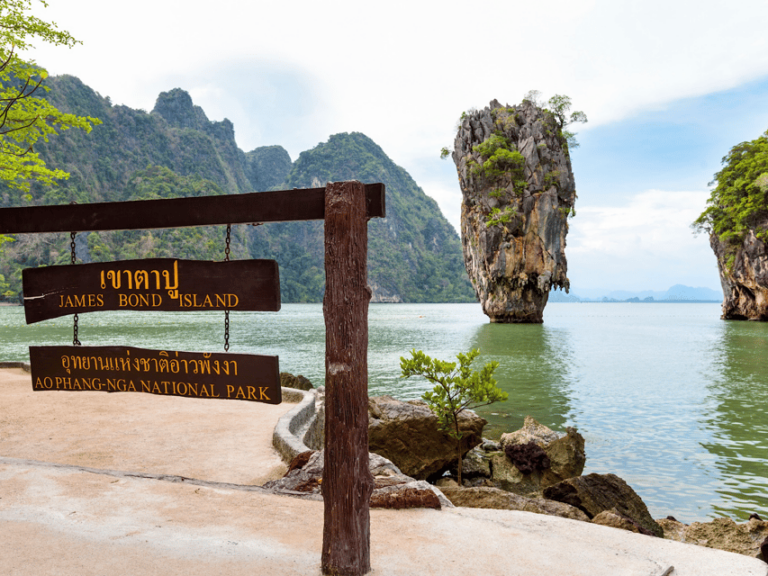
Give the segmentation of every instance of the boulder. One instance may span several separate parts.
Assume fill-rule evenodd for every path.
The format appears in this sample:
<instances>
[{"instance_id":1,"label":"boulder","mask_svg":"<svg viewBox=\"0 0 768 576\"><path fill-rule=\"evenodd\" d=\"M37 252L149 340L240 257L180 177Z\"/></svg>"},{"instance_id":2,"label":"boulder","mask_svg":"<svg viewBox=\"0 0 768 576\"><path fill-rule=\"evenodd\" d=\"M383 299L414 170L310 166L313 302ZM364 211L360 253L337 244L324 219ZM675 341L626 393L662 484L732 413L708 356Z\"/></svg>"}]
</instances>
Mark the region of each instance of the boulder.
<instances>
[{"instance_id":1,"label":"boulder","mask_svg":"<svg viewBox=\"0 0 768 576\"><path fill-rule=\"evenodd\" d=\"M505 449L508 444L525 444L533 442L542 447L560 438L560 435L546 426L539 423L531 416L527 415L524 420L523 427L513 432L502 434L500 441L501 447Z\"/></svg>"},{"instance_id":2,"label":"boulder","mask_svg":"<svg viewBox=\"0 0 768 576\"><path fill-rule=\"evenodd\" d=\"M567 427L565 436L546 444L543 448L550 461L550 467L542 473L542 487L546 487L566 479L579 476L583 472L586 460L584 438L575 428Z\"/></svg>"},{"instance_id":3,"label":"boulder","mask_svg":"<svg viewBox=\"0 0 768 576\"><path fill-rule=\"evenodd\" d=\"M425 402L418 400L403 402L387 396L369 398L369 450L390 460L405 474L414 478L425 480L440 475L456 461L456 441L439 429L438 419ZM482 429L487 422L472 411L466 410L459 415L459 427L464 435L461 442L462 450L462 457L472 448L482 442Z\"/></svg>"},{"instance_id":4,"label":"boulder","mask_svg":"<svg viewBox=\"0 0 768 576\"><path fill-rule=\"evenodd\" d=\"M309 390L313 389L312 383L302 375L295 376L286 372L280 372L280 386L290 388L304 390Z\"/></svg>"},{"instance_id":5,"label":"boulder","mask_svg":"<svg viewBox=\"0 0 768 576\"><path fill-rule=\"evenodd\" d=\"M438 497L434 491L427 487L403 487L401 484L396 486L392 486L390 490L374 490L371 496L369 504L371 508L403 509L410 508L424 508L441 509L441 503Z\"/></svg>"},{"instance_id":6,"label":"boulder","mask_svg":"<svg viewBox=\"0 0 768 576\"><path fill-rule=\"evenodd\" d=\"M545 498L569 504L580 509L592 520L602 512L608 511L627 517L640 526L644 532L659 537L663 537L663 529L650 515L646 506L642 500L626 482L614 474L592 474L567 479L544 489L543 494Z\"/></svg>"},{"instance_id":7,"label":"boulder","mask_svg":"<svg viewBox=\"0 0 768 576\"><path fill-rule=\"evenodd\" d=\"M393 463L379 455L369 453L369 469L374 479L374 488L370 503L371 507L397 508L406 508L425 507L439 509L444 506L453 507L449 500L436 488L424 481L418 481L402 473ZM324 451L311 451L297 455L292 461L287 472L283 478L266 483L263 487L277 494L308 497L312 499L322 499L322 483L324 464Z\"/></svg>"},{"instance_id":8,"label":"boulder","mask_svg":"<svg viewBox=\"0 0 768 576\"><path fill-rule=\"evenodd\" d=\"M541 472L549 468L551 464L550 460L545 451L534 442L530 442L525 444L508 444L505 449L505 454L508 458L522 474L530 474L537 471Z\"/></svg>"},{"instance_id":9,"label":"boulder","mask_svg":"<svg viewBox=\"0 0 768 576\"><path fill-rule=\"evenodd\" d=\"M592 523L625 530L637 533L642 533L648 535L653 535L645 530L637 523L630 518L622 514L614 508L609 511L607 510L599 513L592 519Z\"/></svg>"},{"instance_id":10,"label":"boulder","mask_svg":"<svg viewBox=\"0 0 768 576\"><path fill-rule=\"evenodd\" d=\"M500 443L505 452L491 456L491 480L499 483L502 488L519 494L538 492L563 480L581 475L586 461L584 446L584 439L575 428L567 427L567 433L562 436L536 421L530 416L526 416L523 427L516 431L502 435ZM517 463L516 465L506 454L512 453ZM540 448L543 454L533 447Z\"/></svg>"},{"instance_id":11,"label":"boulder","mask_svg":"<svg viewBox=\"0 0 768 576\"><path fill-rule=\"evenodd\" d=\"M492 487L483 487L461 488L457 486L448 486L444 485L439 488L455 506L477 508L511 510L516 510L563 517L583 521L589 521L587 515L580 510L570 505L540 498L529 498Z\"/></svg>"},{"instance_id":12,"label":"boulder","mask_svg":"<svg viewBox=\"0 0 768 576\"><path fill-rule=\"evenodd\" d=\"M491 455L484 449L484 443L469 450L462 461L462 479L467 480L477 478L491 478L491 466L490 468ZM451 468L451 473L457 475L457 466L454 464Z\"/></svg>"},{"instance_id":13,"label":"boulder","mask_svg":"<svg viewBox=\"0 0 768 576\"><path fill-rule=\"evenodd\" d=\"M765 555L761 551L761 546L768 536L768 522L753 518L744 523L738 523L728 518L718 518L706 523L695 522L687 526L675 520L665 519L656 521L663 529L664 538L681 542L703 546L758 558L766 561Z\"/></svg>"}]
</instances>

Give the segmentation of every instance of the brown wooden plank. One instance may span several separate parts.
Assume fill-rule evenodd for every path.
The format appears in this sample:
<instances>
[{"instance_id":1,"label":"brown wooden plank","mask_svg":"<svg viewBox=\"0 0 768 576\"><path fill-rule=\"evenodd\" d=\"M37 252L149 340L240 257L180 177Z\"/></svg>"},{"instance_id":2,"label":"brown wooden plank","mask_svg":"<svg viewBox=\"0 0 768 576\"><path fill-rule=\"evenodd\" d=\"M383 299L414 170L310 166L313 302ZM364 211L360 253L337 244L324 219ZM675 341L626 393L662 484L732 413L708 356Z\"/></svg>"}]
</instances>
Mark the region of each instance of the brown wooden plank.
<instances>
[{"instance_id":1,"label":"brown wooden plank","mask_svg":"<svg viewBox=\"0 0 768 576\"><path fill-rule=\"evenodd\" d=\"M275 260L237 260L221 262L168 259L137 260L69 265L26 269L22 271L25 315L28 324L69 314L113 310L200 311L220 310L280 311L279 271Z\"/></svg>"},{"instance_id":2,"label":"brown wooden plank","mask_svg":"<svg viewBox=\"0 0 768 576\"><path fill-rule=\"evenodd\" d=\"M0 209L0 234L147 229L268 222L311 220L321 220L325 218L324 188L311 188L244 194L120 202L7 208ZM385 217L385 185L380 183L366 184L367 218Z\"/></svg>"},{"instance_id":3,"label":"brown wooden plank","mask_svg":"<svg viewBox=\"0 0 768 576\"><path fill-rule=\"evenodd\" d=\"M326 406L324 468L322 488L324 503L324 525L321 563L323 574L359 576L370 572L370 525L369 502L373 487L373 479L369 469L368 442L368 383L367 360L368 338L368 308L371 294L367 284L367 230L364 187L359 181L328 184L326 191L325 248L326 287L323 305L326 328Z\"/></svg>"},{"instance_id":4,"label":"brown wooden plank","mask_svg":"<svg viewBox=\"0 0 768 576\"><path fill-rule=\"evenodd\" d=\"M282 400L279 376L279 362L277 356L151 350L125 346L92 347L88 346L31 346L29 350L33 391L76 391L137 392L198 398L218 398L280 404Z\"/></svg>"}]
</instances>

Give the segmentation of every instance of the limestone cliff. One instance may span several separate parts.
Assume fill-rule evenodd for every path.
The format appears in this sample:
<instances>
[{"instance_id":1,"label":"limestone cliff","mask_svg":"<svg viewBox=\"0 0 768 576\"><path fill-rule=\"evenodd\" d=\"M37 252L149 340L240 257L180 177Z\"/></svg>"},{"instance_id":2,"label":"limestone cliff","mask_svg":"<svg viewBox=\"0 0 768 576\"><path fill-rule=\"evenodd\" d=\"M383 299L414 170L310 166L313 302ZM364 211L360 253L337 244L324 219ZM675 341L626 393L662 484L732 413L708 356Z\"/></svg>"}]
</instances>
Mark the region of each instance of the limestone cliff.
<instances>
[{"instance_id":1,"label":"limestone cliff","mask_svg":"<svg viewBox=\"0 0 768 576\"><path fill-rule=\"evenodd\" d=\"M565 251L569 215L574 213L576 191L566 140L556 116L527 100L514 107L504 106L494 99L490 106L463 116L454 144L453 159L456 165L463 195L461 233L465 264L483 310L494 323L541 323L551 287L569 289Z\"/></svg>"},{"instance_id":2,"label":"limestone cliff","mask_svg":"<svg viewBox=\"0 0 768 576\"><path fill-rule=\"evenodd\" d=\"M707 203L707 207L692 225L696 231L709 233L710 243L716 255L724 297L722 318L727 319L768 321L768 130L755 140L739 143L723 159L723 168L716 174L712 182L715 186Z\"/></svg>"},{"instance_id":3,"label":"limestone cliff","mask_svg":"<svg viewBox=\"0 0 768 576\"><path fill-rule=\"evenodd\" d=\"M722 307L722 319L768 321L768 248L764 242L756 237L755 230L751 229L737 247L721 240L717 234L710 234L710 244L717 258L719 273L724 296Z\"/></svg>"}]
</instances>

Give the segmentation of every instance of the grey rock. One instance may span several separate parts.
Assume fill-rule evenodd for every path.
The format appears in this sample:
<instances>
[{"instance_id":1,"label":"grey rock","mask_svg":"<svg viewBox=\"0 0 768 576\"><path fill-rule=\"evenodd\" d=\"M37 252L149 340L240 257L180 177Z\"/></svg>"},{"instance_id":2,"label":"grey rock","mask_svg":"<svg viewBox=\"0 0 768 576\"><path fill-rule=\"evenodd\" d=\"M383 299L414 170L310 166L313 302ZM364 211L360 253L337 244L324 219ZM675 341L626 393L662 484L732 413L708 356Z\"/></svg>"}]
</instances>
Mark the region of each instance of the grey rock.
<instances>
[{"instance_id":1,"label":"grey rock","mask_svg":"<svg viewBox=\"0 0 768 576\"><path fill-rule=\"evenodd\" d=\"M280 372L280 383L281 387L293 388L303 390L312 390L314 387L310 381L302 375L295 376L292 374L285 372Z\"/></svg>"},{"instance_id":2,"label":"grey rock","mask_svg":"<svg viewBox=\"0 0 768 576\"><path fill-rule=\"evenodd\" d=\"M542 448L550 462L550 466L543 470L537 470L527 474L521 474L502 452L491 460L492 479L499 483L501 487L519 494L528 494L532 492L538 492L563 480L581 475L583 471L586 460L584 439L575 428L567 428L567 433L562 435L539 423L530 416L526 416L523 427L516 431L501 435L501 446L505 448L511 445L523 445L532 442Z\"/></svg>"},{"instance_id":3,"label":"grey rock","mask_svg":"<svg viewBox=\"0 0 768 576\"><path fill-rule=\"evenodd\" d=\"M743 523L737 523L729 518L718 518L706 523L696 522L686 525L675 520L665 519L656 520L658 524L662 526L664 533L664 538L681 542L703 546L758 558L767 561L761 550L761 545L768 536L768 522L753 518Z\"/></svg>"},{"instance_id":4,"label":"grey rock","mask_svg":"<svg viewBox=\"0 0 768 576\"><path fill-rule=\"evenodd\" d=\"M650 515L645 504L639 496L624 480L613 474L592 474L568 479L544 489L543 494L545 498L554 500L575 506L583 511L591 518L598 516L601 512L610 511L627 517L640 526L643 532L657 536L663 536L663 529Z\"/></svg>"},{"instance_id":5,"label":"grey rock","mask_svg":"<svg viewBox=\"0 0 768 576\"><path fill-rule=\"evenodd\" d=\"M471 479L479 477L490 478L491 474L490 463L491 458L490 454L483 450L478 446L469 451L464 458L462 462L462 479ZM456 466L453 466L451 471L454 475L457 471Z\"/></svg>"},{"instance_id":6,"label":"grey rock","mask_svg":"<svg viewBox=\"0 0 768 576\"><path fill-rule=\"evenodd\" d=\"M381 396L369 398L369 450L391 460L407 475L420 480L436 477L449 468L457 460L456 441L440 430L437 418L423 401L402 402L389 396ZM487 421L471 411L466 410L459 415L459 427L464 435L462 439L462 457L472 448L482 441L482 430Z\"/></svg>"},{"instance_id":7,"label":"grey rock","mask_svg":"<svg viewBox=\"0 0 768 576\"><path fill-rule=\"evenodd\" d=\"M750 230L734 254L728 249L728 245L720 240L716 234L710 234L710 244L716 256L724 298L722 306L722 319L731 319L768 321L768 246L755 236L754 230Z\"/></svg>"},{"instance_id":8,"label":"grey rock","mask_svg":"<svg viewBox=\"0 0 768 576\"><path fill-rule=\"evenodd\" d=\"M589 521L589 517L580 510L572 506L549 500L538 498L530 498L490 487L459 488L458 486L442 486L440 489L455 506L492 509L516 510L563 517L583 521Z\"/></svg>"},{"instance_id":9,"label":"grey rock","mask_svg":"<svg viewBox=\"0 0 768 576\"><path fill-rule=\"evenodd\" d=\"M568 149L555 117L527 100L515 107L503 106L495 99L484 109L469 113L459 127L454 143L453 161L456 165L463 196L461 226L462 245L466 268L484 312L493 322L512 323L539 323L543 321L543 312L551 288L569 289L565 249L568 226L567 215L575 204L576 192ZM518 170L510 164L497 165L501 173L495 174L481 167L490 159L482 156L475 148L495 134L501 134L509 144L506 150L519 152L523 157ZM507 223L488 224L492 209L507 211Z\"/></svg>"},{"instance_id":10,"label":"grey rock","mask_svg":"<svg viewBox=\"0 0 768 576\"><path fill-rule=\"evenodd\" d=\"M369 453L369 469L374 479L374 489L371 498L374 506L392 508L423 507L453 507L450 501L435 487L425 482L406 476L391 462L379 455ZM283 478L266 483L263 487L272 493L307 497L311 499L322 499L322 482L324 466L324 451L320 450L302 459L306 462L303 466L291 469ZM433 505L436 499L440 506ZM429 491L433 496L425 494Z\"/></svg>"}]
</instances>

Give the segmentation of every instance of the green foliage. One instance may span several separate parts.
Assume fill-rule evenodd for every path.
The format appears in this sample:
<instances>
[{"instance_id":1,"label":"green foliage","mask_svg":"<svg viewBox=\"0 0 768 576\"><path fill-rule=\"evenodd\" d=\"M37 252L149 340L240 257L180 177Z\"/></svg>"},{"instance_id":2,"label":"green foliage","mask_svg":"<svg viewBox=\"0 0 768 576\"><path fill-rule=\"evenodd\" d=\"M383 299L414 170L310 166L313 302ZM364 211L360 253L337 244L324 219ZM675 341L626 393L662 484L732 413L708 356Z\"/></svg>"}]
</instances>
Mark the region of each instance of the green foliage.
<instances>
[{"instance_id":1,"label":"green foliage","mask_svg":"<svg viewBox=\"0 0 768 576\"><path fill-rule=\"evenodd\" d=\"M48 73L33 62L21 59L19 53L30 47L32 39L38 39L51 44L72 47L78 42L68 32L59 30L54 23L48 23L28 13L31 8L32 0L0 0L0 91L1 106L0 113L0 180L29 195L31 181L49 185L69 175L64 170L48 168L33 146L40 141L47 142L50 136L71 128L79 128L89 133L93 124L100 124L99 119L61 112L41 96L50 88L42 85ZM48 5L42 0L43 7Z\"/></svg>"},{"instance_id":2,"label":"green foliage","mask_svg":"<svg viewBox=\"0 0 768 576\"><path fill-rule=\"evenodd\" d=\"M443 147L441 150L440 155L441 159L446 159L451 153L451 152L447 147Z\"/></svg>"},{"instance_id":3,"label":"green foliage","mask_svg":"<svg viewBox=\"0 0 768 576\"><path fill-rule=\"evenodd\" d=\"M544 188L547 189L553 186L559 187L560 171L554 170L544 175Z\"/></svg>"},{"instance_id":4,"label":"green foliage","mask_svg":"<svg viewBox=\"0 0 768 576\"><path fill-rule=\"evenodd\" d=\"M422 376L434 385L433 389L424 393L422 397L436 416L442 430L455 440L457 444L458 480L461 485L461 440L464 434L459 430L458 417L465 409L472 409L508 399L508 394L499 388L493 374L499 362L489 362L479 371L473 370L470 366L480 353L476 348L466 354L460 353L455 357L460 361L457 369L457 363L433 359L422 352L412 349L410 358L400 357L401 377Z\"/></svg>"},{"instance_id":5,"label":"green foliage","mask_svg":"<svg viewBox=\"0 0 768 576\"><path fill-rule=\"evenodd\" d=\"M503 211L498 208L492 208L486 220L486 226L497 226L506 224L510 222L512 217L518 212L514 206L506 206Z\"/></svg>"},{"instance_id":6,"label":"green foliage","mask_svg":"<svg viewBox=\"0 0 768 576\"><path fill-rule=\"evenodd\" d=\"M548 103L550 112L555 116L559 127L559 135L565 139L570 150L577 148L579 145L575 138L576 133L565 130L567 126L573 123L586 123L588 120L586 114L581 111L574 111L568 119L568 113L571 107L571 98L565 95L558 95L556 94L549 99Z\"/></svg>"},{"instance_id":7,"label":"green foliage","mask_svg":"<svg viewBox=\"0 0 768 576\"><path fill-rule=\"evenodd\" d=\"M503 199L506 195L506 189L504 188L496 188L489 192L489 196L498 199Z\"/></svg>"},{"instance_id":8,"label":"green foliage","mask_svg":"<svg viewBox=\"0 0 768 576\"><path fill-rule=\"evenodd\" d=\"M525 160L521 153L514 149L510 141L502 135L495 133L481 143L473 146L473 151L485 159L482 164L474 163L470 169L471 173L476 176L482 176L489 179L498 178L508 173L518 176L522 176L522 170Z\"/></svg>"},{"instance_id":9,"label":"green foliage","mask_svg":"<svg viewBox=\"0 0 768 576\"><path fill-rule=\"evenodd\" d=\"M749 230L753 229L760 240L768 243L768 130L754 141L743 142L732 148L727 156L722 159L724 166L715 176L710 185L715 184L707 203L707 207L692 225L695 231L715 234L733 250L741 243Z\"/></svg>"}]
</instances>

